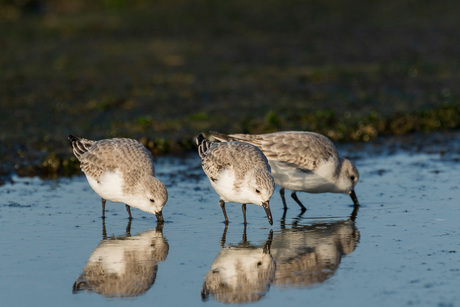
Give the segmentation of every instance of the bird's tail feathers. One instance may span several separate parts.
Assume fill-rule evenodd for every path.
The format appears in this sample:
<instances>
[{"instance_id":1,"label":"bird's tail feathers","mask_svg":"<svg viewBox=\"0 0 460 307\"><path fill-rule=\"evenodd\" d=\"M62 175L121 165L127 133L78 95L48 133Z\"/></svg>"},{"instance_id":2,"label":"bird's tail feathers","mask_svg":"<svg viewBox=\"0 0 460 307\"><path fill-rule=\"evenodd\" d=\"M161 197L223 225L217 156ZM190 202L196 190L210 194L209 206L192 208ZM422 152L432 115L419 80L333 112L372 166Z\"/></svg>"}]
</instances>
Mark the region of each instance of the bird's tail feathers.
<instances>
[{"instance_id":1,"label":"bird's tail feathers","mask_svg":"<svg viewBox=\"0 0 460 307\"><path fill-rule=\"evenodd\" d=\"M77 158L80 159L80 156L87 152L89 148L93 145L94 141L92 141L77 137L73 135L69 135L68 138L71 143L73 150L74 153Z\"/></svg>"},{"instance_id":2,"label":"bird's tail feathers","mask_svg":"<svg viewBox=\"0 0 460 307\"><path fill-rule=\"evenodd\" d=\"M251 135L241 134L231 134L229 135L213 131L208 132L216 139L220 141L236 141L249 142L252 140L248 137Z\"/></svg>"},{"instance_id":3,"label":"bird's tail feathers","mask_svg":"<svg viewBox=\"0 0 460 307\"><path fill-rule=\"evenodd\" d=\"M202 135L204 134L198 134L200 135L196 138L196 142L198 146L198 152L201 158L203 158L206 154L207 150L208 150L211 143Z\"/></svg>"}]
</instances>

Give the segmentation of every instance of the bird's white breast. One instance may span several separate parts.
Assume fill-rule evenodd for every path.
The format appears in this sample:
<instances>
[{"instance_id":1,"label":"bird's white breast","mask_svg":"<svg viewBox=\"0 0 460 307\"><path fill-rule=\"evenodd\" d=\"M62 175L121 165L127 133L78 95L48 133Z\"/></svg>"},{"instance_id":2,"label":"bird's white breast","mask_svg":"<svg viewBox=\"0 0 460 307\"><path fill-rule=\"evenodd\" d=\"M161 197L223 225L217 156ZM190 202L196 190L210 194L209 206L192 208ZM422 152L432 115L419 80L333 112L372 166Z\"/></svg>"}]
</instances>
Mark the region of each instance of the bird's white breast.
<instances>
[{"instance_id":1,"label":"bird's white breast","mask_svg":"<svg viewBox=\"0 0 460 307\"><path fill-rule=\"evenodd\" d=\"M222 170L218 177L216 181L211 180L211 184L215 190L221 197L222 200L227 201L234 201L235 196L234 185L235 179L234 172L230 170L226 169Z\"/></svg>"},{"instance_id":2,"label":"bird's white breast","mask_svg":"<svg viewBox=\"0 0 460 307\"><path fill-rule=\"evenodd\" d=\"M275 183L285 188L295 191L302 191L312 193L337 192L336 180L333 176L335 165L334 163L323 163L313 171L303 171L293 165L273 160L268 160L271 167L272 175L275 181Z\"/></svg>"},{"instance_id":3,"label":"bird's white breast","mask_svg":"<svg viewBox=\"0 0 460 307\"><path fill-rule=\"evenodd\" d=\"M211 180L211 184L215 190L225 202L248 203L254 203L254 195L251 194L247 186L248 184L246 179L237 182L234 171L230 169L224 169L219 175L216 181ZM236 182L239 186L235 186ZM255 203L259 205L259 203Z\"/></svg>"},{"instance_id":4,"label":"bird's white breast","mask_svg":"<svg viewBox=\"0 0 460 307\"><path fill-rule=\"evenodd\" d=\"M90 185L97 194L103 198L110 201L117 202L126 202L126 196L123 192L124 181L122 174L118 171L113 172L106 172L97 180L87 175L87 179Z\"/></svg>"}]
</instances>

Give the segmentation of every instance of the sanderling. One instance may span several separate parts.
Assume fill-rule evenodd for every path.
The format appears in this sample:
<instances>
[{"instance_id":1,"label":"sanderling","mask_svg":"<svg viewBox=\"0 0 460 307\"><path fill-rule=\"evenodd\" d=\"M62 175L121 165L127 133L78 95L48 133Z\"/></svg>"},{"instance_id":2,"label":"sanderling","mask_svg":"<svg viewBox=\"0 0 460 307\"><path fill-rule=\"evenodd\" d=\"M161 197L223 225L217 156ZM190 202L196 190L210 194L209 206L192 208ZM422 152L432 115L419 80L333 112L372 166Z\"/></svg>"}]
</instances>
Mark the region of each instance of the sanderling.
<instances>
[{"instance_id":1,"label":"sanderling","mask_svg":"<svg viewBox=\"0 0 460 307\"><path fill-rule=\"evenodd\" d=\"M250 143L258 147L266 156L271 167L272 174L276 184L281 186L280 193L285 210L287 208L283 190L288 189L292 191L291 197L299 204L303 213L306 209L297 197L296 192L323 193L328 192L349 194L356 208L360 205L353 189L359 180L359 174L357 169L348 159L344 159L339 156L335 147L331 140L320 134L312 132L290 131L256 135L244 134L233 134L227 135L216 132L210 132L212 136L221 141L238 141Z\"/></svg>"},{"instance_id":2,"label":"sanderling","mask_svg":"<svg viewBox=\"0 0 460 307\"><path fill-rule=\"evenodd\" d=\"M250 144L242 142L208 142L201 133L197 139L198 151L201 158L203 169L210 181L213 187L220 197L220 203L227 225L228 220L225 208L225 202L233 202L242 203L242 208L244 219L246 225L246 204L251 203L263 206L266 212L270 225L274 224L269 205L269 200L273 193L274 189L274 180L270 173L270 167L263 153L256 147Z\"/></svg>"},{"instance_id":3,"label":"sanderling","mask_svg":"<svg viewBox=\"0 0 460 307\"><path fill-rule=\"evenodd\" d=\"M155 172L152 155L141 143L133 139L121 138L107 139L95 141L79 138L71 135L68 137L72 144L74 154L81 163L81 168L94 191L102 198L102 217L105 218L105 206L106 200L125 203L130 219L132 219L130 206L155 214L159 222L163 221L162 210L168 198L167 190L164 184L154 176Z\"/></svg>"},{"instance_id":4,"label":"sanderling","mask_svg":"<svg viewBox=\"0 0 460 307\"><path fill-rule=\"evenodd\" d=\"M93 292L101 294L107 297L134 297L144 294L151 288L155 281L157 274L159 262L166 260L169 250L169 245L167 241L163 236L161 226L156 229L152 230L133 236L130 235L104 238L99 245L92 253L85 266L82 274L78 277L73 286L73 293L77 293L81 291Z\"/></svg>"},{"instance_id":5,"label":"sanderling","mask_svg":"<svg viewBox=\"0 0 460 307\"><path fill-rule=\"evenodd\" d=\"M300 220L295 218L291 228L282 228L281 231L277 232L272 241L270 252L276 264L276 269L273 281L273 285L283 288L300 287L310 287L318 283L322 283L334 275L339 267L343 257L353 252L358 245L360 234L354 222L349 219L345 220L325 220L312 223L312 220Z\"/></svg>"},{"instance_id":6,"label":"sanderling","mask_svg":"<svg viewBox=\"0 0 460 307\"><path fill-rule=\"evenodd\" d=\"M204 302L212 295L217 301L228 304L256 302L263 298L270 289L270 285L274 277L276 265L270 253L270 246L274 233L270 231L269 238L263 246L250 244L246 237L246 228L244 228L243 241L236 245L231 245L225 246L226 228L221 243L222 248L212 264L210 269L205 278L201 293L202 299Z\"/></svg>"}]
</instances>

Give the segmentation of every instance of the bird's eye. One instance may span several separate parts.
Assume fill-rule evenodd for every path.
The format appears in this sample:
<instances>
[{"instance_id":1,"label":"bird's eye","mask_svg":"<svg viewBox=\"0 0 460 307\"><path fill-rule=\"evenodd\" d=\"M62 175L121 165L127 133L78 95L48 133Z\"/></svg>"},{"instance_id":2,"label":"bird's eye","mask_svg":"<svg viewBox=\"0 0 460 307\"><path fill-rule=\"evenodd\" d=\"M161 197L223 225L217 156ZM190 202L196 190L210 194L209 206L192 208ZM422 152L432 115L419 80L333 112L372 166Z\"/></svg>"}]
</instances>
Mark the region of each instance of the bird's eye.
<instances>
[{"instance_id":1,"label":"bird's eye","mask_svg":"<svg viewBox=\"0 0 460 307\"><path fill-rule=\"evenodd\" d=\"M154 201L154 199L149 199L151 200L149 201L153 203Z\"/></svg>"},{"instance_id":2,"label":"bird's eye","mask_svg":"<svg viewBox=\"0 0 460 307\"><path fill-rule=\"evenodd\" d=\"M260 190L256 189L255 192L258 194L260 194Z\"/></svg>"},{"instance_id":3,"label":"bird's eye","mask_svg":"<svg viewBox=\"0 0 460 307\"><path fill-rule=\"evenodd\" d=\"M353 175L349 177L351 178L350 179L353 181L355 180L355 176Z\"/></svg>"}]
</instances>

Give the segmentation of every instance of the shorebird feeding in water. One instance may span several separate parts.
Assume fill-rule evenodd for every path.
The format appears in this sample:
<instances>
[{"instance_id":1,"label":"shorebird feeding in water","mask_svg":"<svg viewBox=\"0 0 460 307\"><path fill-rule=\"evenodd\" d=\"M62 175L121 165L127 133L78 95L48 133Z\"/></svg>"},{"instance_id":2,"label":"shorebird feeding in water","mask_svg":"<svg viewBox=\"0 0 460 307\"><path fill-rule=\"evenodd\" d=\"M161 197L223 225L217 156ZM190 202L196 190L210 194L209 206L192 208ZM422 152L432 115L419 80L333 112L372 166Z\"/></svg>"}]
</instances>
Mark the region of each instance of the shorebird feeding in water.
<instances>
[{"instance_id":1,"label":"shorebird feeding in water","mask_svg":"<svg viewBox=\"0 0 460 307\"><path fill-rule=\"evenodd\" d=\"M344 193L350 196L356 208L359 204L354 189L359 179L359 174L357 168L348 159L344 159L339 156L335 147L330 139L320 134L312 132L291 131L256 135L244 134L232 134L228 135L215 132L210 132L213 137L221 141L235 141L246 142L256 146L265 154L271 167L272 175L277 185L281 186L280 193L285 210L287 208L284 193L285 189L292 190L291 196L301 207L302 213L306 210L305 206L301 203L296 194L297 191L313 193Z\"/></svg>"},{"instance_id":2,"label":"shorebird feeding in water","mask_svg":"<svg viewBox=\"0 0 460 307\"><path fill-rule=\"evenodd\" d=\"M225 223L228 224L228 220L225 208L225 202L233 202L242 203L242 208L244 219L246 225L246 203L252 203L258 205L263 206L266 212L270 225L274 224L273 223L269 202L274 190L274 180L270 173L270 167L265 156L258 148L250 144L242 142L208 142L201 133L196 139L203 169L209 179L211 184L220 197L220 203L225 219Z\"/></svg>"},{"instance_id":3,"label":"shorebird feeding in water","mask_svg":"<svg viewBox=\"0 0 460 307\"><path fill-rule=\"evenodd\" d=\"M141 143L133 139L121 138L107 139L96 141L89 140L69 135L74 154L81 163L81 168L93 190L102 198L102 217L105 218L105 206L106 200L125 203L130 219L132 219L130 206L140 209L146 212L155 214L159 222L163 221L162 209L167 201L168 197L167 191L165 185L155 177L155 170L152 155Z\"/></svg>"}]
</instances>

